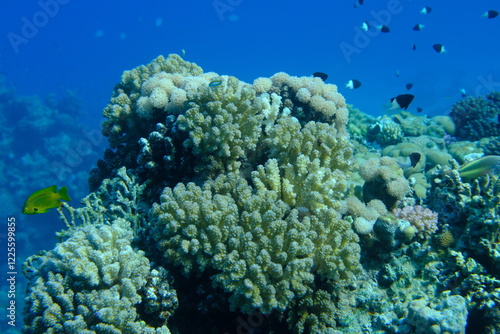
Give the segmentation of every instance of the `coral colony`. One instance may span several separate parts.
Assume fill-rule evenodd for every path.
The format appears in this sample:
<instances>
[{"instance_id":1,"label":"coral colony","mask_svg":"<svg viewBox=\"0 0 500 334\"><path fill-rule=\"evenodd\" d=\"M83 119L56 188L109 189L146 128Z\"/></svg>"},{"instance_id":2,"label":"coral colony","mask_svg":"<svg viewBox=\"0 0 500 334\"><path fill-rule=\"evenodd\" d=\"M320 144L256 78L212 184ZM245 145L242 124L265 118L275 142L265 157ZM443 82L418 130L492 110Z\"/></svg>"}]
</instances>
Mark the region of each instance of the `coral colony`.
<instances>
[{"instance_id":1,"label":"coral colony","mask_svg":"<svg viewBox=\"0 0 500 334\"><path fill-rule=\"evenodd\" d=\"M282 72L249 84L230 76L208 72L174 54L124 72L105 110L102 130L110 145L89 176L90 194L82 199L83 207L76 209L64 202L58 211L67 228L58 233L59 242L53 250L29 257L24 266L29 282L24 319L25 333L235 333L239 332L284 333L465 333L466 325L482 333L499 333L500 274L499 223L500 184L494 158L477 160L485 155L498 156L498 126L490 123L499 115L499 96L496 92L485 98L467 98L455 106L451 116L421 117L401 109L393 115L374 118L346 104L336 85L324 83L325 74L298 78ZM459 167L471 161L477 161L465 169Z\"/></svg>"}]
</instances>

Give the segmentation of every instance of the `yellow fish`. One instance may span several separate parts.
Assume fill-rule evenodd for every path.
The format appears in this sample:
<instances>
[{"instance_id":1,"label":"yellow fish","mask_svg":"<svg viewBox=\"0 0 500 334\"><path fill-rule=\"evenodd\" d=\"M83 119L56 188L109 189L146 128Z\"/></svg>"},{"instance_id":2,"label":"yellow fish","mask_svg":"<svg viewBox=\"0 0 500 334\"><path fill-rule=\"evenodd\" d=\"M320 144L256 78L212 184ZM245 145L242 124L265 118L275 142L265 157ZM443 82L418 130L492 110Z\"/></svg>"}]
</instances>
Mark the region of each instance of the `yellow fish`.
<instances>
[{"instance_id":1,"label":"yellow fish","mask_svg":"<svg viewBox=\"0 0 500 334\"><path fill-rule=\"evenodd\" d=\"M22 213L27 214L33 214L46 213L49 209L56 208L62 205L61 199L67 201L71 200L67 192L67 187L62 187L59 192L56 192L58 186L54 185L47 188L39 190L31 194L25 202L23 208Z\"/></svg>"}]
</instances>

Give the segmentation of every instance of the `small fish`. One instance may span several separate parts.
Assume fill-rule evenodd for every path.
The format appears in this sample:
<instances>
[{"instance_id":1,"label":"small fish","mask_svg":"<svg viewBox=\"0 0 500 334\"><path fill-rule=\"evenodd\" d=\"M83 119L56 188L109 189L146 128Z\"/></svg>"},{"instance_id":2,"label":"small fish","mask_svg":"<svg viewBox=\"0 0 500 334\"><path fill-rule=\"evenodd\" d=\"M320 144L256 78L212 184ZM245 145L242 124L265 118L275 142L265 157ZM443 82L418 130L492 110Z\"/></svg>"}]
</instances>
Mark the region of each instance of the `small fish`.
<instances>
[{"instance_id":1,"label":"small fish","mask_svg":"<svg viewBox=\"0 0 500 334\"><path fill-rule=\"evenodd\" d=\"M417 47L416 44L413 44L412 46L412 50L414 50L415 51Z\"/></svg>"},{"instance_id":2,"label":"small fish","mask_svg":"<svg viewBox=\"0 0 500 334\"><path fill-rule=\"evenodd\" d=\"M415 31L420 31L423 27L424 29L424 25L422 24L416 24L412 29Z\"/></svg>"},{"instance_id":3,"label":"small fish","mask_svg":"<svg viewBox=\"0 0 500 334\"><path fill-rule=\"evenodd\" d=\"M412 152L408 157L409 162L398 162L399 166L403 169L415 168L416 166L419 162L421 158L421 154L418 152Z\"/></svg>"},{"instance_id":4,"label":"small fish","mask_svg":"<svg viewBox=\"0 0 500 334\"><path fill-rule=\"evenodd\" d=\"M413 84L411 83L409 83L405 85L405 87L408 91L409 90L413 87Z\"/></svg>"},{"instance_id":5,"label":"small fish","mask_svg":"<svg viewBox=\"0 0 500 334\"><path fill-rule=\"evenodd\" d=\"M318 77L322 79L324 81L326 81L328 77L328 75L322 72L314 72L313 75L313 77Z\"/></svg>"},{"instance_id":6,"label":"small fish","mask_svg":"<svg viewBox=\"0 0 500 334\"><path fill-rule=\"evenodd\" d=\"M62 203L60 199L67 201L71 200L67 192L67 187L62 187L57 193L57 187L58 186L54 185L47 188L39 190L31 194L25 202L21 213L28 214L36 214L48 212L49 209L61 207Z\"/></svg>"},{"instance_id":7,"label":"small fish","mask_svg":"<svg viewBox=\"0 0 500 334\"><path fill-rule=\"evenodd\" d=\"M399 79L400 75L400 71L398 70L397 69L395 74L397 78L398 77Z\"/></svg>"},{"instance_id":8,"label":"small fish","mask_svg":"<svg viewBox=\"0 0 500 334\"><path fill-rule=\"evenodd\" d=\"M500 14L495 10L489 10L483 14L483 17L490 19L497 17Z\"/></svg>"},{"instance_id":9,"label":"small fish","mask_svg":"<svg viewBox=\"0 0 500 334\"><path fill-rule=\"evenodd\" d=\"M208 86L211 87L217 87L221 85L222 84L222 80L214 80L210 82Z\"/></svg>"},{"instance_id":10,"label":"small fish","mask_svg":"<svg viewBox=\"0 0 500 334\"><path fill-rule=\"evenodd\" d=\"M463 87L461 90L460 88L461 97L463 97L463 98L467 96L466 91Z\"/></svg>"},{"instance_id":11,"label":"small fish","mask_svg":"<svg viewBox=\"0 0 500 334\"><path fill-rule=\"evenodd\" d=\"M354 4L354 7L357 8L358 8L364 4L364 0L356 0Z\"/></svg>"},{"instance_id":12,"label":"small fish","mask_svg":"<svg viewBox=\"0 0 500 334\"><path fill-rule=\"evenodd\" d=\"M391 106L389 110L401 110L399 109L407 110L408 107L413 100L414 99L414 95L410 94L402 94L390 99L391 103Z\"/></svg>"},{"instance_id":13,"label":"small fish","mask_svg":"<svg viewBox=\"0 0 500 334\"><path fill-rule=\"evenodd\" d=\"M374 125L372 128L369 129L369 133L374 136L380 133L381 132L381 128L379 124Z\"/></svg>"},{"instance_id":14,"label":"small fish","mask_svg":"<svg viewBox=\"0 0 500 334\"><path fill-rule=\"evenodd\" d=\"M419 107L416 108L417 112L419 112L419 113L423 111L423 108Z\"/></svg>"},{"instance_id":15,"label":"small fish","mask_svg":"<svg viewBox=\"0 0 500 334\"><path fill-rule=\"evenodd\" d=\"M359 88L362 84L359 80L353 79L351 81L350 79L346 85L346 88L355 89Z\"/></svg>"},{"instance_id":16,"label":"small fish","mask_svg":"<svg viewBox=\"0 0 500 334\"><path fill-rule=\"evenodd\" d=\"M417 165L421 158L421 154L418 152L414 152L410 154L409 159L410 157L411 167L413 168Z\"/></svg>"},{"instance_id":17,"label":"small fish","mask_svg":"<svg viewBox=\"0 0 500 334\"><path fill-rule=\"evenodd\" d=\"M430 13L432 10L432 8L428 6L424 7L420 12L420 13L425 15Z\"/></svg>"},{"instance_id":18,"label":"small fish","mask_svg":"<svg viewBox=\"0 0 500 334\"><path fill-rule=\"evenodd\" d=\"M366 32L367 31L370 29L370 25L368 21L364 21L361 26L360 26L362 30Z\"/></svg>"},{"instance_id":19,"label":"small fish","mask_svg":"<svg viewBox=\"0 0 500 334\"><path fill-rule=\"evenodd\" d=\"M380 25L375 27L377 28L377 29L384 33L386 33L390 32L390 28L388 26L384 25Z\"/></svg>"},{"instance_id":20,"label":"small fish","mask_svg":"<svg viewBox=\"0 0 500 334\"><path fill-rule=\"evenodd\" d=\"M441 53L445 53L446 51L443 45L441 44L435 44L432 46L435 51L441 54Z\"/></svg>"},{"instance_id":21,"label":"small fish","mask_svg":"<svg viewBox=\"0 0 500 334\"><path fill-rule=\"evenodd\" d=\"M477 178L491 173L498 174L500 173L500 156L494 155L488 155L490 156L485 156L465 164L461 167L458 171L461 177L470 178Z\"/></svg>"}]
</instances>

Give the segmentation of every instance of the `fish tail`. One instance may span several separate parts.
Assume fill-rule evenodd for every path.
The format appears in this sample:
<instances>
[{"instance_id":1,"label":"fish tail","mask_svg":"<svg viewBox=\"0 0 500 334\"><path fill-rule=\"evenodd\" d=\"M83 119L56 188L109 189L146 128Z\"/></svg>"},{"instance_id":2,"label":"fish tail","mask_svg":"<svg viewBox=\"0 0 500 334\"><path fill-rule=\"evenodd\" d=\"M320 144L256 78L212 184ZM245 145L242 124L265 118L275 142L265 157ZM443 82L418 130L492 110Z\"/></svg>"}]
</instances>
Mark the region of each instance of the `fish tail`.
<instances>
[{"instance_id":1,"label":"fish tail","mask_svg":"<svg viewBox=\"0 0 500 334\"><path fill-rule=\"evenodd\" d=\"M70 201L71 199L68 194L68 191L66 186L65 186L61 188L59 192L60 198L66 201Z\"/></svg>"}]
</instances>

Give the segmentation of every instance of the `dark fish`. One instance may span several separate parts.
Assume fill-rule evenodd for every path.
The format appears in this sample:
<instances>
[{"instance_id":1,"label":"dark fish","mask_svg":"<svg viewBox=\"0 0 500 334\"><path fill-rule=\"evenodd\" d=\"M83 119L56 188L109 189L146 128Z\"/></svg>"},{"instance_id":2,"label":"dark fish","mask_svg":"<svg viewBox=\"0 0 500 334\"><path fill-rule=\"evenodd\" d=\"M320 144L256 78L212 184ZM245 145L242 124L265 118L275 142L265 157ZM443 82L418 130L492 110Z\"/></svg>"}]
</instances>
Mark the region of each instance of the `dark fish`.
<instances>
[{"instance_id":1,"label":"dark fish","mask_svg":"<svg viewBox=\"0 0 500 334\"><path fill-rule=\"evenodd\" d=\"M209 87L216 87L221 85L222 83L222 81L220 80L213 80L215 81L211 81L209 84Z\"/></svg>"},{"instance_id":2,"label":"dark fish","mask_svg":"<svg viewBox=\"0 0 500 334\"><path fill-rule=\"evenodd\" d=\"M432 46L435 51L439 53L443 53L446 52L446 51L443 45L441 44L435 44Z\"/></svg>"},{"instance_id":3,"label":"dark fish","mask_svg":"<svg viewBox=\"0 0 500 334\"><path fill-rule=\"evenodd\" d=\"M386 25L381 25L379 26L375 27L381 31L381 32L386 33L390 32L389 26L388 28Z\"/></svg>"},{"instance_id":4,"label":"dark fish","mask_svg":"<svg viewBox=\"0 0 500 334\"><path fill-rule=\"evenodd\" d=\"M463 87L461 90L460 88L461 97L463 97L463 98L467 96L466 91Z\"/></svg>"},{"instance_id":5,"label":"dark fish","mask_svg":"<svg viewBox=\"0 0 500 334\"><path fill-rule=\"evenodd\" d=\"M364 31L368 31L370 28L370 23L368 21L364 21L361 26L361 29Z\"/></svg>"},{"instance_id":6,"label":"dark fish","mask_svg":"<svg viewBox=\"0 0 500 334\"><path fill-rule=\"evenodd\" d=\"M419 113L423 111L423 108L419 107L416 108L417 112L419 112Z\"/></svg>"},{"instance_id":7,"label":"dark fish","mask_svg":"<svg viewBox=\"0 0 500 334\"><path fill-rule=\"evenodd\" d=\"M497 11L493 10L489 10L483 14L483 17L490 19L497 17L499 13Z\"/></svg>"},{"instance_id":8,"label":"dark fish","mask_svg":"<svg viewBox=\"0 0 500 334\"><path fill-rule=\"evenodd\" d=\"M364 4L364 0L356 0L354 4L354 7L357 8L363 5Z\"/></svg>"},{"instance_id":9,"label":"dark fish","mask_svg":"<svg viewBox=\"0 0 500 334\"><path fill-rule=\"evenodd\" d=\"M416 50L417 47L416 44L413 44L412 46L412 50Z\"/></svg>"},{"instance_id":10,"label":"dark fish","mask_svg":"<svg viewBox=\"0 0 500 334\"><path fill-rule=\"evenodd\" d=\"M313 75L313 77L318 77L322 79L324 81L326 81L328 77L328 75L322 72L314 72Z\"/></svg>"},{"instance_id":11,"label":"dark fish","mask_svg":"<svg viewBox=\"0 0 500 334\"><path fill-rule=\"evenodd\" d=\"M391 106L389 110L398 110L400 109L407 110L408 107L413 100L414 99L414 95L410 94L402 94L390 99L391 103Z\"/></svg>"},{"instance_id":12,"label":"dark fish","mask_svg":"<svg viewBox=\"0 0 500 334\"><path fill-rule=\"evenodd\" d=\"M369 130L371 135L375 136L376 135L381 132L381 128L379 124L377 124Z\"/></svg>"},{"instance_id":13,"label":"dark fish","mask_svg":"<svg viewBox=\"0 0 500 334\"><path fill-rule=\"evenodd\" d=\"M405 85L406 89L409 90L413 87L413 84L411 83L409 83Z\"/></svg>"},{"instance_id":14,"label":"dark fish","mask_svg":"<svg viewBox=\"0 0 500 334\"><path fill-rule=\"evenodd\" d=\"M423 8L420 12L420 13L426 15L424 14L429 14L432 10L432 8L427 6Z\"/></svg>"},{"instance_id":15,"label":"dark fish","mask_svg":"<svg viewBox=\"0 0 500 334\"><path fill-rule=\"evenodd\" d=\"M351 89L355 89L359 88L362 84L359 80L353 79L351 81L350 79L346 85L346 87Z\"/></svg>"},{"instance_id":16,"label":"dark fish","mask_svg":"<svg viewBox=\"0 0 500 334\"><path fill-rule=\"evenodd\" d=\"M420 24L416 24L412 29L415 31L419 31L425 26L421 24Z\"/></svg>"},{"instance_id":17,"label":"dark fish","mask_svg":"<svg viewBox=\"0 0 500 334\"><path fill-rule=\"evenodd\" d=\"M413 168L417 165L421 158L421 154L417 152L413 152L415 153L411 153L409 156L411 164L412 169Z\"/></svg>"}]
</instances>

